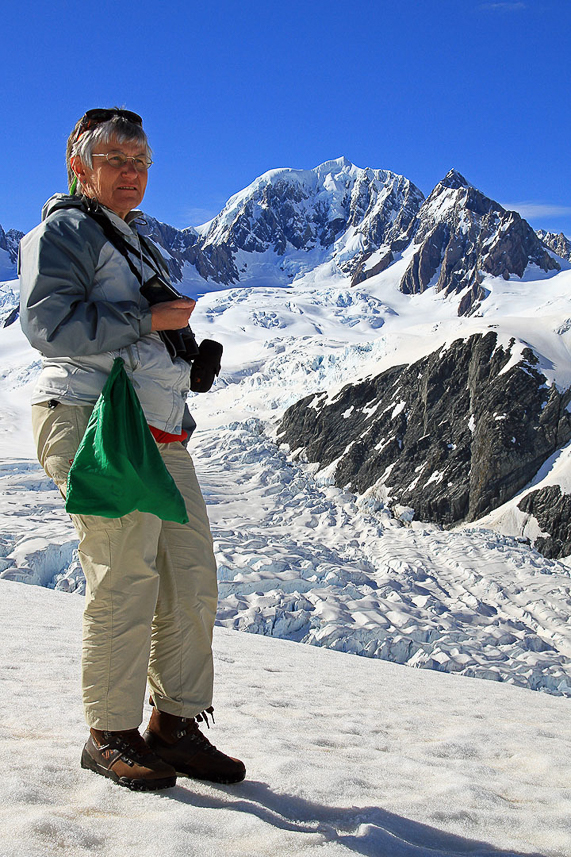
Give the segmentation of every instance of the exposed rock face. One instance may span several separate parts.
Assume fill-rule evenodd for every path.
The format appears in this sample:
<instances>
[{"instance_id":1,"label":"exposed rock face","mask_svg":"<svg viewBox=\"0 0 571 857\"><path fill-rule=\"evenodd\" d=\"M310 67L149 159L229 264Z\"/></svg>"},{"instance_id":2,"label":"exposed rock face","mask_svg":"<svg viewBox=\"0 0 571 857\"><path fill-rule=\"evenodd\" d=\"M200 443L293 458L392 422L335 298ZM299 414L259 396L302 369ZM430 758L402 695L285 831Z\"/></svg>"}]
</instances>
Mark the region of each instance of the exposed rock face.
<instances>
[{"instance_id":1,"label":"exposed rock face","mask_svg":"<svg viewBox=\"0 0 571 857\"><path fill-rule=\"evenodd\" d=\"M12 282L8 281L1 284L0 289L0 327L7 327L17 319L19 314L19 289ZM12 271L5 261L7 256L2 259L3 276L10 280L16 277L16 266L19 242L25 233L12 229L6 233L0 225L0 249L6 253L9 261L13 267Z\"/></svg>"},{"instance_id":2,"label":"exposed rock face","mask_svg":"<svg viewBox=\"0 0 571 857\"><path fill-rule=\"evenodd\" d=\"M146 226L141 228L141 232L157 244L163 251L173 282L177 283L182 280L182 271L185 260L190 261L188 257L189 250L195 245L198 235L194 229L180 230L159 221L145 214Z\"/></svg>"},{"instance_id":3,"label":"exposed rock face","mask_svg":"<svg viewBox=\"0 0 571 857\"><path fill-rule=\"evenodd\" d=\"M536 233L541 242L547 247L561 257L571 261L571 240L565 236L563 232L559 233L547 232L544 230L537 230Z\"/></svg>"},{"instance_id":4,"label":"exposed rock face","mask_svg":"<svg viewBox=\"0 0 571 857\"><path fill-rule=\"evenodd\" d=\"M346 387L330 402L325 392L302 400L286 410L280 429L280 438L295 451L303 448L310 462L319 462L322 469L331 464L335 484L362 493L373 487L391 503L412 507L417 519L448 525L475 520L510 499L530 481L545 460L571 438L571 414L565 410L571 398L571 389L561 395L554 386L548 387L544 376L536 369L537 359L529 348L519 349L513 339L505 349L492 331L454 342L447 350L438 351L409 366L395 367L376 377Z\"/></svg>"},{"instance_id":5,"label":"exposed rock face","mask_svg":"<svg viewBox=\"0 0 571 857\"><path fill-rule=\"evenodd\" d=\"M400 284L401 291L407 294L421 293L430 286L446 293L463 293L458 310L459 315L472 313L487 294L481 285L483 279L482 272L509 279L510 274L522 276L528 264L533 263L545 271L561 269L559 265L549 254L530 226L515 212L508 211L473 187L456 170L451 170L442 182L438 184L422 206L418 215L413 243L417 248Z\"/></svg>"},{"instance_id":6,"label":"exposed rock face","mask_svg":"<svg viewBox=\"0 0 571 857\"><path fill-rule=\"evenodd\" d=\"M563 494L558 484L528 493L518 505L518 509L534 516L542 530L549 535L537 537L533 546L548 558L560 558L571 554L571 495Z\"/></svg>"}]
</instances>

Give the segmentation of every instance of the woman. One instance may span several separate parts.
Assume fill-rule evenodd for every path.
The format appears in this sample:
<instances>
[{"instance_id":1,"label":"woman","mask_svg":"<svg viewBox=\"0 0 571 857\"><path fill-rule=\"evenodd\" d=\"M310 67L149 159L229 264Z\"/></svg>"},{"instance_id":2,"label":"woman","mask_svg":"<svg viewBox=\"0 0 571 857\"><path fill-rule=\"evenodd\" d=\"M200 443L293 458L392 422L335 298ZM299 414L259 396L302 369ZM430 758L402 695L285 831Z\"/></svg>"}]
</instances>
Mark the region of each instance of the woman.
<instances>
[{"instance_id":1,"label":"woman","mask_svg":"<svg viewBox=\"0 0 571 857\"><path fill-rule=\"evenodd\" d=\"M20 273L22 328L33 346L43 354L43 367L32 398L34 434L41 464L64 496L68 472L96 401L117 357L121 357L164 461L184 499L189 523L177 524L137 510L120 518L71 515L79 538L79 553L86 580L82 667L83 701L90 735L82 754L81 765L135 790L174 786L177 773L218 782L238 782L245 777L245 765L213 748L196 725L211 713L213 674L211 643L217 596L215 562L206 510L191 460L183 445L194 425L184 403L189 389L190 363L167 348L170 332L185 328L196 302L180 297L150 306L140 287L154 277L169 278L160 253L137 234L136 223L146 187L151 153L139 115L116 108L89 110L77 123L68 141L67 160L70 194L52 196L42 211L42 223L21 240ZM139 732L147 681L154 709L144 737Z\"/></svg>"}]
</instances>

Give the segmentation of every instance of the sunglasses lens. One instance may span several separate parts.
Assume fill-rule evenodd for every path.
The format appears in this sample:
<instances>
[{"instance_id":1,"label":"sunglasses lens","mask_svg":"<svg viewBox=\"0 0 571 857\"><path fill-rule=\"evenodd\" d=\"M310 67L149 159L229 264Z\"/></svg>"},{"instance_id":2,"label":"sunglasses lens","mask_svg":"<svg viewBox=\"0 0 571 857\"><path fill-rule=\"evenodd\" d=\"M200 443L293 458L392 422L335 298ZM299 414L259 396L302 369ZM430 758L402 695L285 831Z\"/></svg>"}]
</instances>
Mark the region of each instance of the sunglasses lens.
<instances>
[{"instance_id":1,"label":"sunglasses lens","mask_svg":"<svg viewBox=\"0 0 571 857\"><path fill-rule=\"evenodd\" d=\"M117 114L122 116L132 123L142 126L143 122L142 118L137 114L133 112L124 110L126 111L118 111Z\"/></svg>"},{"instance_id":2,"label":"sunglasses lens","mask_svg":"<svg viewBox=\"0 0 571 857\"><path fill-rule=\"evenodd\" d=\"M139 115L131 111L119 109L104 109L96 108L85 112L84 117L83 117L86 124L104 122L109 120L115 116L119 116L134 124L138 125L142 127L143 121Z\"/></svg>"}]
</instances>

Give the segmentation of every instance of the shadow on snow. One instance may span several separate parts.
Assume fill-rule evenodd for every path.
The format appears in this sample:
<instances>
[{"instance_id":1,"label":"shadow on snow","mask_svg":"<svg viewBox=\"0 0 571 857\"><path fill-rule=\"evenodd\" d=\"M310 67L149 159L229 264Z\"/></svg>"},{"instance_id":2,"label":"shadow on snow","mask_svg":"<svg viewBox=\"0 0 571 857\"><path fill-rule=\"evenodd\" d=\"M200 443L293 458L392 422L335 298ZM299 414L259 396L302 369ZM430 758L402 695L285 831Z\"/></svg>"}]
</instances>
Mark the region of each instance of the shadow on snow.
<instances>
[{"instance_id":1,"label":"shadow on snow","mask_svg":"<svg viewBox=\"0 0 571 857\"><path fill-rule=\"evenodd\" d=\"M180 785L168 793L165 797L200 808L233 810L256 816L264 822L286 831L303 834L321 835L324 841L336 843L366 857L460 857L544 857L538 853L498 849L489 844L446 832L376 807L327 807L293 795L275 793L265 782L249 781L236 786L229 787L219 786L218 790L224 793L224 797L192 793ZM465 820L469 821L470 816L466 811Z\"/></svg>"}]
</instances>

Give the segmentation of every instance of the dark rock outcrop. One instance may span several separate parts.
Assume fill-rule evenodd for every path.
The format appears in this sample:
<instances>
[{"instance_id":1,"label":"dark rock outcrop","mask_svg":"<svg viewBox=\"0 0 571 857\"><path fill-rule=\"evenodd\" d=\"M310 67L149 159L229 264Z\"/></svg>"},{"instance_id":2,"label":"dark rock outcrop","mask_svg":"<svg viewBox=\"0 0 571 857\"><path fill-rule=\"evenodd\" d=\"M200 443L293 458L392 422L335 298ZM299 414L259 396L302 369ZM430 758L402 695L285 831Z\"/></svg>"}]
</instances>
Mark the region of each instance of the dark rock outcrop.
<instances>
[{"instance_id":1,"label":"dark rock outcrop","mask_svg":"<svg viewBox=\"0 0 571 857\"><path fill-rule=\"evenodd\" d=\"M310 462L319 462L321 468L332 465L334 484L361 493L373 488L392 505L398 504L413 508L417 519L448 525L478 519L511 498L529 482L546 459L571 438L571 414L565 409L571 398L571 389L562 394L538 371L536 355L526 347L519 353L513 339L507 348L498 343L495 332L461 339L409 366L394 367L373 378L345 387L331 402L325 392L305 398L286 410L278 436L294 451L303 450Z\"/></svg>"},{"instance_id":2,"label":"dark rock outcrop","mask_svg":"<svg viewBox=\"0 0 571 857\"><path fill-rule=\"evenodd\" d=\"M548 558L559 558L571 555L571 495L562 493L559 485L552 485L529 493L518 503L518 509L535 517L541 529L546 535L538 536L534 543L534 547Z\"/></svg>"},{"instance_id":3,"label":"dark rock outcrop","mask_svg":"<svg viewBox=\"0 0 571 857\"><path fill-rule=\"evenodd\" d=\"M417 248L400 284L400 289L406 294L420 293L429 287L450 294L462 294L458 309L459 316L472 313L486 296L482 283L484 273L509 279L511 274L521 277L529 264L534 263L544 271L561 270L558 262L552 258L528 223L516 212L508 211L472 186L456 170L451 170L428 197L419 212L413 241Z\"/></svg>"}]
</instances>

